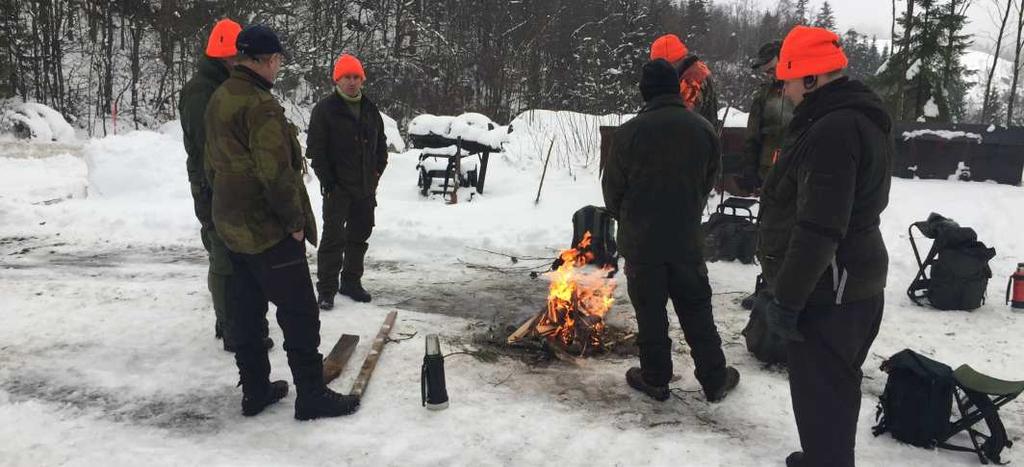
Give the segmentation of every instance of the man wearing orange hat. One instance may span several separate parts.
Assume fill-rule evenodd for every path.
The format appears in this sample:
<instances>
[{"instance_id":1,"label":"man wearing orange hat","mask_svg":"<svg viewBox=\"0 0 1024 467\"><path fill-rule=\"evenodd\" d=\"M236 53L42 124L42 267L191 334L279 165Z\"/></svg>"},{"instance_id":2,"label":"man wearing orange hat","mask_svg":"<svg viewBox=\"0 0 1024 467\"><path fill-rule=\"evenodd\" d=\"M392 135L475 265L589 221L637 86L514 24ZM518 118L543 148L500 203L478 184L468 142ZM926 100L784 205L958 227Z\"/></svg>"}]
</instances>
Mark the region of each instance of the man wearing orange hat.
<instances>
[{"instance_id":1,"label":"man wearing orange hat","mask_svg":"<svg viewBox=\"0 0 1024 467\"><path fill-rule=\"evenodd\" d=\"M232 273L232 267L224 243L214 228L212 217L212 191L204 171L204 149L206 141L204 118L207 105L213 93L229 76L230 68L234 66L237 53L236 40L242 28L239 24L229 19L222 19L216 23L209 37L204 56L200 59L197 72L183 87L178 107L187 157L186 164L196 215L201 225L201 238L209 257L208 288L211 293L216 318L215 337L223 339L223 348L227 351L235 351L231 328L234 320L230 305L224 296L228 278ZM268 348L273 346L272 340L267 336L264 343Z\"/></svg>"},{"instance_id":2,"label":"man wearing orange hat","mask_svg":"<svg viewBox=\"0 0 1024 467\"><path fill-rule=\"evenodd\" d=\"M774 298L757 300L772 330L788 341L788 364L792 403L803 450L789 455L787 466L853 466L857 423L861 400L861 367L878 332L883 312L888 256L879 228L880 216L889 201L890 163L894 153L892 121L878 96L866 86L843 75L848 62L836 35L826 29L797 26L785 37L775 72L786 97L796 105L789 129L794 142L786 148L765 181L761 199L759 248L768 289Z\"/></svg>"},{"instance_id":3,"label":"man wearing orange hat","mask_svg":"<svg viewBox=\"0 0 1024 467\"><path fill-rule=\"evenodd\" d=\"M388 162L387 145L382 117L377 107L362 91L367 76L358 58L345 53L336 60L332 75L335 86L333 92L319 101L313 109L308 130L306 154L320 182L323 199L323 231L322 242L318 250L317 286L319 307L324 310L333 309L335 293L340 293L358 302L369 302L372 296L363 288L361 280L364 270L364 260L373 226L378 181Z\"/></svg>"},{"instance_id":4,"label":"man wearing orange hat","mask_svg":"<svg viewBox=\"0 0 1024 467\"><path fill-rule=\"evenodd\" d=\"M718 103L711 77L710 69L697 56L689 55L689 51L685 44L674 34L666 34L657 38L651 45L650 54L650 60L664 59L672 65L679 76L680 94L683 99L684 104L689 110L697 112L717 128L718 124Z\"/></svg>"}]
</instances>

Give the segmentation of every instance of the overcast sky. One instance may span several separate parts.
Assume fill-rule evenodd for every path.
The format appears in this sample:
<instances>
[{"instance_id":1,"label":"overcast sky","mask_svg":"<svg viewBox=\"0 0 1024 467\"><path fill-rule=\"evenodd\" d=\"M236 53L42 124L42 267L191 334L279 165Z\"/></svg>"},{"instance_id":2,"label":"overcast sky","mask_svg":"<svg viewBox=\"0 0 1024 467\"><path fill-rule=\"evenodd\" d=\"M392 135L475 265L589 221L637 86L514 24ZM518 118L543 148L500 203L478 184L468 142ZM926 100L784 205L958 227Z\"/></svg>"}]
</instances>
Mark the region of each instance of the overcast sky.
<instances>
[{"instance_id":1,"label":"overcast sky","mask_svg":"<svg viewBox=\"0 0 1024 467\"><path fill-rule=\"evenodd\" d=\"M829 0L835 12L840 34L850 28L869 35L876 35L880 39L888 38L890 34L892 5L890 0ZM999 25L993 21L991 11L995 10L995 0L974 0L968 11L969 21L968 32L974 35L975 45L971 47L982 50L991 49ZM775 7L777 0L754 0L756 4L771 8ZM810 0L810 4L816 12L824 0ZM902 10L906 5L905 0L897 0L897 9ZM1004 0L999 2L1005 6Z\"/></svg>"}]
</instances>

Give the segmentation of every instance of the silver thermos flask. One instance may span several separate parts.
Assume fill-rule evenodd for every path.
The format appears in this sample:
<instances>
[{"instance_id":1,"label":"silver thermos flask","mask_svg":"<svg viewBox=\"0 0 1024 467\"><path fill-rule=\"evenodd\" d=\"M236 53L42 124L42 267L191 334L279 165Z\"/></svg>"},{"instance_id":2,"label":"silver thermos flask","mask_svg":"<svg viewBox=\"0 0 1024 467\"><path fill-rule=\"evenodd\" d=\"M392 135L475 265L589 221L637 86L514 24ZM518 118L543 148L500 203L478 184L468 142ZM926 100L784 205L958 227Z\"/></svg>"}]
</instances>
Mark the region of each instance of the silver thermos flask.
<instances>
[{"instance_id":1,"label":"silver thermos flask","mask_svg":"<svg viewBox=\"0 0 1024 467\"><path fill-rule=\"evenodd\" d=\"M442 410L448 408L449 402L445 381L444 364L444 358L440 351L439 338L437 334L428 334L425 340L426 347L421 376L421 385L422 405L431 410Z\"/></svg>"}]
</instances>

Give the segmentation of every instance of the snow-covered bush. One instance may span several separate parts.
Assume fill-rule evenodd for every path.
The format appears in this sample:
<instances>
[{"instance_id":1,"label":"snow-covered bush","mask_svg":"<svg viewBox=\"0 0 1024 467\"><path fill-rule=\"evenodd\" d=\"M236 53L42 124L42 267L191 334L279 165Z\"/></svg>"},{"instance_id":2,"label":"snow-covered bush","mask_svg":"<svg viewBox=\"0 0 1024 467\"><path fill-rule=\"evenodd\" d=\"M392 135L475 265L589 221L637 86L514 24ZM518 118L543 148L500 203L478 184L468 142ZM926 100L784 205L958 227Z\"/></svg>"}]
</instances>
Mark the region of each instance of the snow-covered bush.
<instances>
[{"instance_id":1,"label":"snow-covered bush","mask_svg":"<svg viewBox=\"0 0 1024 467\"><path fill-rule=\"evenodd\" d=\"M75 138L75 131L59 112L43 104L27 102L8 101L0 105L0 133L8 133L20 138L43 142L72 142Z\"/></svg>"}]
</instances>

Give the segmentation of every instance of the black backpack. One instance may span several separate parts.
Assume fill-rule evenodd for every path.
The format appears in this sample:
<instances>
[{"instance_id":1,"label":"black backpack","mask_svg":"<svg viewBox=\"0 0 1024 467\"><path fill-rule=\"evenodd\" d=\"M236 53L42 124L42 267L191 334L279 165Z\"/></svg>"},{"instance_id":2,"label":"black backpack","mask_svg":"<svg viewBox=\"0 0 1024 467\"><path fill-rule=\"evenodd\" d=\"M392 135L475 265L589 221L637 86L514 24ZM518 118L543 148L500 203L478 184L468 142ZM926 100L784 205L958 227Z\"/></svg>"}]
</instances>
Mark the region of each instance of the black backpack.
<instances>
[{"instance_id":1,"label":"black backpack","mask_svg":"<svg viewBox=\"0 0 1024 467\"><path fill-rule=\"evenodd\" d=\"M705 237L704 248L704 258L708 261L715 262L720 260L725 261L739 261L745 264L752 264L755 258L757 239L757 226L746 217L716 212L715 211L702 226Z\"/></svg>"},{"instance_id":2,"label":"black backpack","mask_svg":"<svg viewBox=\"0 0 1024 467\"><path fill-rule=\"evenodd\" d=\"M873 427L873 434L877 436L888 431L897 440L920 447L933 448L945 440L951 428L951 415L955 382L952 369L946 365L906 349L897 353L884 362L880 368L889 374L884 390L879 400L876 416L877 425Z\"/></svg>"},{"instance_id":3,"label":"black backpack","mask_svg":"<svg viewBox=\"0 0 1024 467\"><path fill-rule=\"evenodd\" d=\"M976 232L968 227L962 227L952 220L933 212L926 221L914 223L908 229L910 241L919 264L919 272L908 289L908 295L917 305L922 305L925 298L932 307L942 310L973 310L980 307L984 302L988 281L993 275L988 263L995 255L995 250L978 241ZM912 232L912 227L917 227L925 236L935 240L924 261L921 260ZM930 266L930 276L925 272Z\"/></svg>"},{"instance_id":4,"label":"black backpack","mask_svg":"<svg viewBox=\"0 0 1024 467\"><path fill-rule=\"evenodd\" d=\"M756 299L750 313L748 322L742 331L747 349L755 358L764 363L769 364L785 365L787 361L787 342L776 333L772 331L768 325L764 309L761 305L771 300L769 293L766 289L766 285L762 275L758 275L755 290Z\"/></svg>"},{"instance_id":5,"label":"black backpack","mask_svg":"<svg viewBox=\"0 0 1024 467\"><path fill-rule=\"evenodd\" d=\"M589 245L582 250L592 253L594 257L590 264L600 267L610 267L609 277L613 276L618 270L618 254L616 240L616 224L614 220L605 208L588 205L576 211L572 217L573 227L573 238L570 245L575 248L579 246L587 231L592 235ZM553 263L551 269L555 270L563 264L562 260L559 256Z\"/></svg>"}]
</instances>

